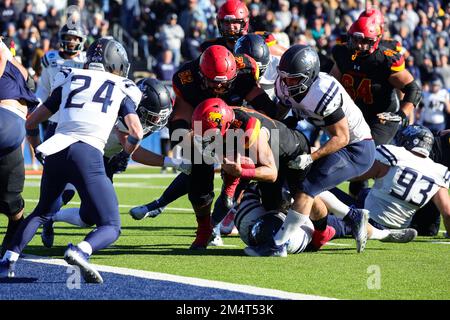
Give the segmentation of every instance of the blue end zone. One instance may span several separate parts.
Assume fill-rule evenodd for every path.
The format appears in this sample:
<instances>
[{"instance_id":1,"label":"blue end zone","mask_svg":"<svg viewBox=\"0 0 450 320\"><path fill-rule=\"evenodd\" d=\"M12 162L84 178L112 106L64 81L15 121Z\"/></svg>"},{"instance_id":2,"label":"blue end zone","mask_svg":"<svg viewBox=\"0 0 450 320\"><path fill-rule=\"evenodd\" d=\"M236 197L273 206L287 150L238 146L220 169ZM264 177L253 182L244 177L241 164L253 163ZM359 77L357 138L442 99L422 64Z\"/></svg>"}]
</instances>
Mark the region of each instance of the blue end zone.
<instances>
[{"instance_id":1,"label":"blue end zone","mask_svg":"<svg viewBox=\"0 0 450 320\"><path fill-rule=\"evenodd\" d=\"M100 272L104 280L104 284L87 284L81 279L80 289L69 289L67 285L68 279L74 274L67 267L19 260L16 267L16 278L6 279L0 279L0 300L263 300L279 300L273 297L254 295L220 289L209 288L166 281L156 280L105 272Z\"/></svg>"}]
</instances>

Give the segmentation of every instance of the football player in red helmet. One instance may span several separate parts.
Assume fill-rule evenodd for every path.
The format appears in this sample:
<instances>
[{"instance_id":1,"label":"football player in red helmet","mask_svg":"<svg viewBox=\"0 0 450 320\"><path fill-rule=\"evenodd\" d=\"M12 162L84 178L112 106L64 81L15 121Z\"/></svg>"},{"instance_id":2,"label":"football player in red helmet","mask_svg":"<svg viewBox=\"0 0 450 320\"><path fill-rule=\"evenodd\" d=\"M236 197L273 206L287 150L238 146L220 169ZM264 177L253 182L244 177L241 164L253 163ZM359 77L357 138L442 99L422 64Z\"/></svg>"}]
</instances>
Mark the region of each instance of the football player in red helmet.
<instances>
[{"instance_id":1,"label":"football player in red helmet","mask_svg":"<svg viewBox=\"0 0 450 320\"><path fill-rule=\"evenodd\" d=\"M212 91L213 95L222 95L226 93L237 76L237 68L234 55L224 47L215 45L211 47L201 55L199 64L201 77L203 82L203 89Z\"/></svg>"},{"instance_id":2,"label":"football player in red helmet","mask_svg":"<svg viewBox=\"0 0 450 320\"><path fill-rule=\"evenodd\" d=\"M201 44L200 49L202 52L212 45L221 45L233 52L237 39L249 33L249 12L247 7L244 2L237 0L228 0L218 9L217 22L221 37L205 41ZM269 48L271 54L277 56L281 56L283 52L287 50L287 49L277 43L272 33L264 31L254 32L263 37Z\"/></svg>"},{"instance_id":3,"label":"football player in red helmet","mask_svg":"<svg viewBox=\"0 0 450 320\"><path fill-rule=\"evenodd\" d=\"M178 129L190 130L192 115L196 107L206 99L219 97L231 105L241 105L244 99L253 107L263 110L274 118L277 108L268 95L258 86L259 70L256 63L251 57L244 55L236 57L225 47L214 45L205 50L198 59L186 63L173 75L173 88L176 95L175 104L169 124L169 128L172 134ZM188 193L198 219L198 223L205 231L208 224L199 218L208 216L208 218L213 198L213 183L203 182L204 178L215 172L212 165L193 165L191 176L200 176L200 179L191 179L188 175L180 174L165 191L160 199L142 206L135 207L130 210L130 214L136 219L141 219L148 216L154 217L161 213L165 206L179 197ZM206 247L208 238L200 235L207 233L199 230L198 234L201 240L198 246L199 241L194 242L193 248Z\"/></svg>"},{"instance_id":4,"label":"football player in red helmet","mask_svg":"<svg viewBox=\"0 0 450 320\"><path fill-rule=\"evenodd\" d=\"M335 63L330 74L340 81L357 105L362 111L365 119L369 126L376 145L387 144L392 140L398 129L408 125L409 117L421 99L421 89L405 66L404 55L398 51L392 40L382 40L384 18L379 10L372 8L363 11L359 17L350 28L348 32L349 39L346 43L338 44L333 48L332 52ZM356 195L361 187L354 187L352 183L351 193ZM403 97L399 100L396 91L401 91Z\"/></svg>"}]
</instances>

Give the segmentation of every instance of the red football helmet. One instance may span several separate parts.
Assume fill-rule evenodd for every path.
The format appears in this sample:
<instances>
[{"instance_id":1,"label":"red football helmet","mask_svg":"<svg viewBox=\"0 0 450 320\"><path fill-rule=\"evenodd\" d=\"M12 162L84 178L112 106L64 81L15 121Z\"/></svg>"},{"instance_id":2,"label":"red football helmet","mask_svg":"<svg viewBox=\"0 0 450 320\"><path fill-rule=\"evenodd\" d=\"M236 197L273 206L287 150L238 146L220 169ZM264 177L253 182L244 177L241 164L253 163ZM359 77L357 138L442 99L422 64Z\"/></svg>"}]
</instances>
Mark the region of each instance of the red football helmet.
<instances>
[{"instance_id":1,"label":"red football helmet","mask_svg":"<svg viewBox=\"0 0 450 320\"><path fill-rule=\"evenodd\" d=\"M200 73L204 82L205 89L211 89L215 95L221 95L226 93L237 76L237 70L235 58L231 52L225 47L218 45L214 45L207 48L201 55L199 65L200 69Z\"/></svg>"},{"instance_id":2,"label":"red football helmet","mask_svg":"<svg viewBox=\"0 0 450 320\"><path fill-rule=\"evenodd\" d=\"M194 131L194 135L202 135L208 130L215 129L220 136L224 136L226 132L230 127L234 119L234 112L232 108L225 103L222 99L218 98L210 98L205 100L197 106L194 110L192 117L192 127ZM201 127L198 125L201 124Z\"/></svg>"},{"instance_id":3,"label":"red football helmet","mask_svg":"<svg viewBox=\"0 0 450 320\"><path fill-rule=\"evenodd\" d=\"M348 32L349 36L349 41L350 45L355 52L359 55L364 55L373 53L377 48L380 41L382 37L384 18L379 10L373 9L369 9L362 12L358 19L353 23Z\"/></svg>"},{"instance_id":4,"label":"red football helmet","mask_svg":"<svg viewBox=\"0 0 450 320\"><path fill-rule=\"evenodd\" d=\"M218 26L221 36L236 39L243 35L247 34L249 26L249 12L247 6L242 2L238 0L228 0L218 9L217 20ZM238 22L241 26L238 30L234 30L230 24L238 24Z\"/></svg>"}]
</instances>

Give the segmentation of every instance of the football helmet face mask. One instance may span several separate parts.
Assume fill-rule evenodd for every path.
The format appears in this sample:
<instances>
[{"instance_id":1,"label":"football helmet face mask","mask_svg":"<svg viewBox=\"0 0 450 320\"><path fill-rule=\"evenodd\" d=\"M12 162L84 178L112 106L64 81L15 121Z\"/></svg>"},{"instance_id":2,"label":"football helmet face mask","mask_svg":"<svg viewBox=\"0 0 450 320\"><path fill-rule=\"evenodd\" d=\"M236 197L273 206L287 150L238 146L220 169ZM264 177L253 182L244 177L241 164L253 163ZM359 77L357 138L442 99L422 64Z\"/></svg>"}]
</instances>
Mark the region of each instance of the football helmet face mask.
<instances>
[{"instance_id":1,"label":"football helmet face mask","mask_svg":"<svg viewBox=\"0 0 450 320\"><path fill-rule=\"evenodd\" d=\"M137 115L138 115L144 131L144 136L147 136L156 131L160 130L167 125L168 120L173 108L173 100L169 91L159 80L151 78L145 78L137 82L137 85L143 94L141 101L137 109Z\"/></svg>"},{"instance_id":2,"label":"football helmet face mask","mask_svg":"<svg viewBox=\"0 0 450 320\"><path fill-rule=\"evenodd\" d=\"M383 15L377 9L368 9L370 10L363 11L357 20L353 23L348 32L349 36L349 46L354 51L357 56L364 56L373 53L378 47L379 42L381 41L383 29L384 19Z\"/></svg>"},{"instance_id":3,"label":"football helmet face mask","mask_svg":"<svg viewBox=\"0 0 450 320\"><path fill-rule=\"evenodd\" d=\"M274 235L282 225L285 218L285 214L274 211L266 211L261 202L261 197L258 186L253 183L248 187L247 187L238 207L234 221L239 233L241 239L246 245L253 246L263 245L271 241Z\"/></svg>"},{"instance_id":4,"label":"football helmet face mask","mask_svg":"<svg viewBox=\"0 0 450 320\"><path fill-rule=\"evenodd\" d=\"M200 70L200 75L202 79L202 83L203 89L211 91L212 94L216 96L220 96L228 92L237 76L237 68L235 58L231 52L223 46L217 45L213 45L205 50L201 55L199 64Z\"/></svg>"},{"instance_id":5,"label":"football helmet face mask","mask_svg":"<svg viewBox=\"0 0 450 320\"><path fill-rule=\"evenodd\" d=\"M80 25L75 25L72 27L67 26L69 25L64 25L59 31L58 35L60 46L64 52L68 54L73 55L83 50L85 39L86 41L86 35L83 29Z\"/></svg>"},{"instance_id":6,"label":"football helmet face mask","mask_svg":"<svg viewBox=\"0 0 450 320\"><path fill-rule=\"evenodd\" d=\"M303 45L294 45L287 50L282 56L279 64L277 68L278 75L280 78L281 91L288 94L287 95L291 98L298 100L303 93L307 92L309 88L316 79L320 71L320 61L317 52L312 47ZM285 97L278 97L283 101Z\"/></svg>"},{"instance_id":7,"label":"football helmet face mask","mask_svg":"<svg viewBox=\"0 0 450 320\"><path fill-rule=\"evenodd\" d=\"M262 37L256 34L248 34L239 38L235 45L234 50L234 54L246 54L253 58L256 62L259 68L260 76L264 74L270 61L270 53L269 48L266 43Z\"/></svg>"},{"instance_id":8,"label":"football helmet face mask","mask_svg":"<svg viewBox=\"0 0 450 320\"><path fill-rule=\"evenodd\" d=\"M90 46L86 54L87 59L86 64L89 69L105 71L127 78L130 66L130 65L125 48L117 41L111 38L100 38L93 42Z\"/></svg>"},{"instance_id":9,"label":"football helmet face mask","mask_svg":"<svg viewBox=\"0 0 450 320\"><path fill-rule=\"evenodd\" d=\"M410 125L397 133L396 139L396 143L398 146L402 146L407 150L416 152L427 157L428 157L432 149L434 142L434 137L432 133L429 129L424 126L420 125Z\"/></svg>"},{"instance_id":10,"label":"football helmet face mask","mask_svg":"<svg viewBox=\"0 0 450 320\"><path fill-rule=\"evenodd\" d=\"M227 0L219 9L217 16L217 20L219 31L222 36L232 40L235 40L243 35L247 34L249 26L249 13L248 9L244 3L238 0Z\"/></svg>"}]
</instances>

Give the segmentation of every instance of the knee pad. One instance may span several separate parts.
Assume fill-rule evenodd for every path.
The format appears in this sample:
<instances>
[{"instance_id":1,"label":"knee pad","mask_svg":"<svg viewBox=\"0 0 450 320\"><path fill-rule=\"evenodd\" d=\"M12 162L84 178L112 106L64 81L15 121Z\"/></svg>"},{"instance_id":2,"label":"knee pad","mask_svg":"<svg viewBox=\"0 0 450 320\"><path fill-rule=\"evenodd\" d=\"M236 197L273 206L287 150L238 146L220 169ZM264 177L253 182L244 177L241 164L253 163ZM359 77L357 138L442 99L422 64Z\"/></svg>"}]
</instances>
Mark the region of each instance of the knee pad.
<instances>
[{"instance_id":1,"label":"knee pad","mask_svg":"<svg viewBox=\"0 0 450 320\"><path fill-rule=\"evenodd\" d=\"M0 212L5 214L6 216L11 217L9 216L14 216L21 211L24 207L24 201L21 195L20 194L16 194L8 193L4 198L0 200Z\"/></svg>"},{"instance_id":2,"label":"knee pad","mask_svg":"<svg viewBox=\"0 0 450 320\"><path fill-rule=\"evenodd\" d=\"M210 192L205 194L203 194L196 192L189 192L188 197L191 203L194 207L203 207L211 204L214 198L214 192Z\"/></svg>"}]
</instances>

